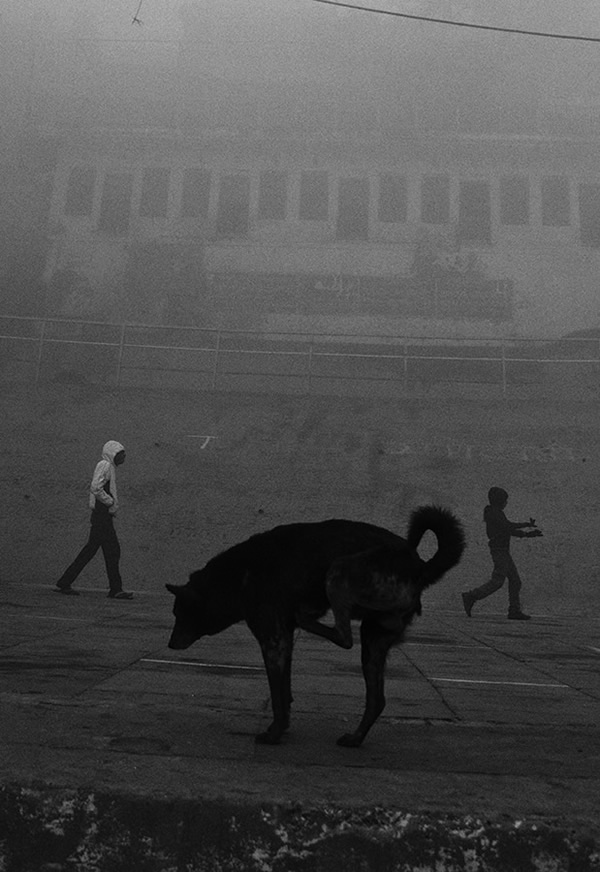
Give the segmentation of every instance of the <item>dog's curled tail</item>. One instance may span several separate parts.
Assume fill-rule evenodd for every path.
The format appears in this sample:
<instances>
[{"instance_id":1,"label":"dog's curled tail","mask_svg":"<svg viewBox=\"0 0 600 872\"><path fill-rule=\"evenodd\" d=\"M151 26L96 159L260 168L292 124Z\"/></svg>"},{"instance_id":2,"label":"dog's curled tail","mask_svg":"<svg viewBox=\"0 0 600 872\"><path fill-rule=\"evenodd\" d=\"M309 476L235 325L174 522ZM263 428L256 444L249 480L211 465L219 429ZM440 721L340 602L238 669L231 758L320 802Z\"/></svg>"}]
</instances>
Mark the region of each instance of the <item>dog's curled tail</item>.
<instances>
[{"instance_id":1,"label":"dog's curled tail","mask_svg":"<svg viewBox=\"0 0 600 872\"><path fill-rule=\"evenodd\" d=\"M438 548L434 556L429 560L425 562L421 579L421 587L425 588L439 580L446 572L459 563L466 546L465 537L462 525L450 510L434 505L417 507L410 516L407 540L410 547L416 550L425 532L431 530L437 538Z\"/></svg>"}]
</instances>

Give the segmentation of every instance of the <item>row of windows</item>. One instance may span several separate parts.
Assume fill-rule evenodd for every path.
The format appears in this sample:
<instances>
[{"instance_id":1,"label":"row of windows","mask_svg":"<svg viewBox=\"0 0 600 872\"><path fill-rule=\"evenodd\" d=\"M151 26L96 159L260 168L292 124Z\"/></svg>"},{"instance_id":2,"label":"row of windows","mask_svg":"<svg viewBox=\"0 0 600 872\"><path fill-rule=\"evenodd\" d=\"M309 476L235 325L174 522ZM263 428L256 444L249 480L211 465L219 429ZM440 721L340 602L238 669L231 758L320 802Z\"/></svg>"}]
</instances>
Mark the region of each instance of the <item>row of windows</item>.
<instances>
[{"instance_id":1,"label":"row of windows","mask_svg":"<svg viewBox=\"0 0 600 872\"><path fill-rule=\"evenodd\" d=\"M250 216L250 176L245 173L220 175L218 182L216 213L216 233L223 237L243 236L248 232ZM460 181L458 191L458 223L461 240L468 242L491 243L492 227L491 187L487 181ZM342 239L368 239L369 224L370 178L339 178L337 209L337 238ZM126 232L129 225L133 187L133 174L109 173L104 177L100 200L99 230L116 233ZM531 219L531 192L529 179L524 176L512 176L499 179L498 221L505 226L528 225ZM298 216L301 220L326 221L330 214L330 174L325 170L309 170L300 172ZM408 217L408 181L406 176L395 173L379 173L376 214L378 221L391 224L407 222ZM273 170L260 173L258 181L257 218L267 220L286 220L289 210L289 178L287 172ZM437 225L449 223L451 215L451 179L444 175L424 175L420 181L420 218L423 223ZM571 222L570 182L565 176L541 178L539 193L542 226L569 226ZM207 218L213 180L210 170L192 166L184 171L180 213L181 218ZM146 168L143 172L138 216L145 218L167 218L171 171L167 168ZM92 215L97 176L95 168L79 166L72 169L69 177L64 211L67 216L88 216ZM600 248L600 183L581 183L578 188L579 222L583 244Z\"/></svg>"}]
</instances>

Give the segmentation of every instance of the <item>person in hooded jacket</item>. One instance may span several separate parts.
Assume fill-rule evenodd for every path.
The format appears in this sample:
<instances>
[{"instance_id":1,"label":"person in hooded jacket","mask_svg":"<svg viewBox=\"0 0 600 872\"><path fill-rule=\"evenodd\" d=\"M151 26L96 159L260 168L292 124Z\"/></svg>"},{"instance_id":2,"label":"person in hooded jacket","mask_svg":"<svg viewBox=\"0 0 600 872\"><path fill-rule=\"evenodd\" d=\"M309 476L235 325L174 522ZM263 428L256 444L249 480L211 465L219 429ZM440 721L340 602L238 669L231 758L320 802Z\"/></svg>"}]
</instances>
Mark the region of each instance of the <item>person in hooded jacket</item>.
<instances>
[{"instance_id":1,"label":"person in hooded jacket","mask_svg":"<svg viewBox=\"0 0 600 872\"><path fill-rule=\"evenodd\" d=\"M74 560L65 571L56 584L56 591L66 595L79 595L72 586L77 577L98 551L102 548L109 584L109 598L124 600L133 599L133 594L123 590L119 566L121 549L113 521L118 508L117 481L116 468L124 463L126 455L122 444L111 439L102 448L102 459L96 464L90 487L89 506L91 510L91 520L89 539Z\"/></svg>"},{"instance_id":2,"label":"person in hooded jacket","mask_svg":"<svg viewBox=\"0 0 600 872\"><path fill-rule=\"evenodd\" d=\"M493 563L493 569L490 580L477 588L462 593L463 605L468 618L475 603L500 589L508 577L508 587L509 603L508 618L514 620L529 620L530 616L522 612L520 601L521 578L510 552L510 537L529 538L543 536L542 531L538 529L535 520L531 518L525 522L514 522L507 519L504 512L509 496L504 488L492 487L488 493L489 504L485 507L483 517L486 527L489 547ZM524 528L533 528L528 532L524 532Z\"/></svg>"}]
</instances>

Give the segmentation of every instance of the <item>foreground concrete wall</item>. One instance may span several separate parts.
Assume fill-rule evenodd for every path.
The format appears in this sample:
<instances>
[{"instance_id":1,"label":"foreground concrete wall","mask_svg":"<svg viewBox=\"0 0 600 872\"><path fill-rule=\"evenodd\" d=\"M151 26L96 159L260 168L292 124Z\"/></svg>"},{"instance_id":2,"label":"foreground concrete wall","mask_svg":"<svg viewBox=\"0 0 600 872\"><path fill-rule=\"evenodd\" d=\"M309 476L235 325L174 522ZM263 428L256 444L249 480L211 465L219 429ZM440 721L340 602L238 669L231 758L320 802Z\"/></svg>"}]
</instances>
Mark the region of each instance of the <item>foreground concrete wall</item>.
<instances>
[{"instance_id":1,"label":"foreground concrete wall","mask_svg":"<svg viewBox=\"0 0 600 872\"><path fill-rule=\"evenodd\" d=\"M368 869L382 872L552 872L569 869L578 872L591 872L600 868L600 850L597 839L583 826L565 827L535 820L485 819L448 814L425 814L380 808L361 808L238 805L225 801L170 800L78 790L55 789L46 785L0 787L0 866L4 872L166 872L315 872L363 872Z\"/></svg>"}]
</instances>

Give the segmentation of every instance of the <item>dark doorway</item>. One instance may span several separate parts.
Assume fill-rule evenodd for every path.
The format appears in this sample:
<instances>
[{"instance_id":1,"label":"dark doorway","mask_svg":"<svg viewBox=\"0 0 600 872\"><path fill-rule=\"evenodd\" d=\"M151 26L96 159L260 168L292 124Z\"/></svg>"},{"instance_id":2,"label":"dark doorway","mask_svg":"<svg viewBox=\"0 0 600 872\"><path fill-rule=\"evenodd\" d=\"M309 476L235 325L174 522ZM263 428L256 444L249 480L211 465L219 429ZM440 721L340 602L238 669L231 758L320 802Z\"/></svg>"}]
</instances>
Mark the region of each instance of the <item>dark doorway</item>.
<instances>
[{"instance_id":1,"label":"dark doorway","mask_svg":"<svg viewBox=\"0 0 600 872\"><path fill-rule=\"evenodd\" d=\"M579 210L581 243L585 246L595 248L600 248L600 183L583 183L579 185Z\"/></svg>"},{"instance_id":2,"label":"dark doorway","mask_svg":"<svg viewBox=\"0 0 600 872\"><path fill-rule=\"evenodd\" d=\"M181 211L182 218L204 218L208 217L211 180L211 172L200 167L189 167L184 172Z\"/></svg>"},{"instance_id":3,"label":"dark doorway","mask_svg":"<svg viewBox=\"0 0 600 872\"><path fill-rule=\"evenodd\" d=\"M226 238L238 237L247 235L249 228L249 177L244 174L222 176L220 182L216 230L219 237Z\"/></svg>"},{"instance_id":4,"label":"dark doorway","mask_svg":"<svg viewBox=\"0 0 600 872\"><path fill-rule=\"evenodd\" d=\"M300 186L299 219L304 220L327 220L329 213L328 171L316 170L308 170L301 173Z\"/></svg>"},{"instance_id":5,"label":"dark doorway","mask_svg":"<svg viewBox=\"0 0 600 872\"><path fill-rule=\"evenodd\" d=\"M129 226L131 207L132 183L132 173L108 173L105 178L103 187L98 229L104 232L115 235L127 233Z\"/></svg>"},{"instance_id":6,"label":"dark doorway","mask_svg":"<svg viewBox=\"0 0 600 872\"><path fill-rule=\"evenodd\" d=\"M338 210L336 232L337 239L343 240L368 239L369 203L369 184L368 179L354 178L340 178L339 183Z\"/></svg>"},{"instance_id":7,"label":"dark doorway","mask_svg":"<svg viewBox=\"0 0 600 872\"><path fill-rule=\"evenodd\" d=\"M488 183L483 181L466 181L459 184L459 236L460 242L471 243L491 244L491 220L490 187Z\"/></svg>"}]
</instances>

